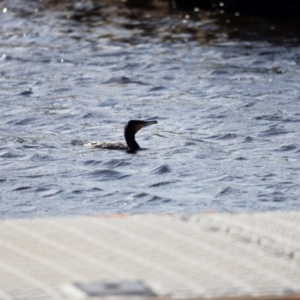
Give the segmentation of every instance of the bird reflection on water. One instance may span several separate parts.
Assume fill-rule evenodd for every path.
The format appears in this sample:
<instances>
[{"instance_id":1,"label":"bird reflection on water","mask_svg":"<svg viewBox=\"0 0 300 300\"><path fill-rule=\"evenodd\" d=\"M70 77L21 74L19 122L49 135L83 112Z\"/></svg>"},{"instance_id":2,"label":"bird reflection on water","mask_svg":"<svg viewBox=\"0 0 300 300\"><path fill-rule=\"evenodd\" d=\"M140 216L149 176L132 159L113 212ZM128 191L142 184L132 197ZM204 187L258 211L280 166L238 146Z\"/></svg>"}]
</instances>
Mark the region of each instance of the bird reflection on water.
<instances>
[{"instance_id":1,"label":"bird reflection on water","mask_svg":"<svg viewBox=\"0 0 300 300\"><path fill-rule=\"evenodd\" d=\"M136 141L135 139L135 135L138 131L144 127L154 124L157 124L157 120L151 121L135 120L131 120L125 125L124 132L124 136L126 141L126 145L120 142L92 142L85 145L94 148L98 148L114 150L127 150L128 153L135 153L140 147Z\"/></svg>"}]
</instances>

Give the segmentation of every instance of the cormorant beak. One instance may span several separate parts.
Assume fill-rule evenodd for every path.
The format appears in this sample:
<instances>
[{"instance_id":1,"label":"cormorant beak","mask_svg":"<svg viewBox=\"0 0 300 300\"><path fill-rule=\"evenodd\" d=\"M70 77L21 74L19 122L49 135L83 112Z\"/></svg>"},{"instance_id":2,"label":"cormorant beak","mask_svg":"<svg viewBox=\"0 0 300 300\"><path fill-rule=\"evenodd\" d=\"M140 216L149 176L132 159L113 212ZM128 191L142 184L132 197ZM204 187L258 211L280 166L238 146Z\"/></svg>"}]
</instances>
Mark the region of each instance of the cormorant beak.
<instances>
[{"instance_id":1,"label":"cormorant beak","mask_svg":"<svg viewBox=\"0 0 300 300\"><path fill-rule=\"evenodd\" d=\"M144 121L141 123L137 125L137 130L139 130L144 127L154 124L155 124L159 123L155 120L153 121Z\"/></svg>"},{"instance_id":2,"label":"cormorant beak","mask_svg":"<svg viewBox=\"0 0 300 300\"><path fill-rule=\"evenodd\" d=\"M148 126L153 124L157 124L158 123L155 119L154 121L145 121L145 122L142 127Z\"/></svg>"}]
</instances>

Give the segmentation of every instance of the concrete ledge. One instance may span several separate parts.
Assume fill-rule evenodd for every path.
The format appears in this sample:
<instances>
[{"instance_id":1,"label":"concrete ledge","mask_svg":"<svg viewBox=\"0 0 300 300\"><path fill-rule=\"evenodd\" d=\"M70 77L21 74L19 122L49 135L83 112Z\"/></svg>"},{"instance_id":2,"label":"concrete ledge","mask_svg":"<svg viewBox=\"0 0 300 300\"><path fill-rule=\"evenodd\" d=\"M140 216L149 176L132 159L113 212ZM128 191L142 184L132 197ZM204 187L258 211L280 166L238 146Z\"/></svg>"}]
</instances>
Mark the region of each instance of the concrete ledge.
<instances>
[{"instance_id":1,"label":"concrete ledge","mask_svg":"<svg viewBox=\"0 0 300 300\"><path fill-rule=\"evenodd\" d=\"M0 222L0 299L61 299L67 296L70 299L80 299L72 294L64 294L62 287L75 282L86 283L96 281L104 282L133 281L144 281L160 299L249 299L299 299L300 287L300 212L288 212L272 213L268 212L247 214L201 214L181 217L168 215L109 216L44 219L27 219L5 220ZM99 297L95 295L93 299L127 299L133 297L112 296ZM88 298L85 294L81 294L81 299Z\"/></svg>"},{"instance_id":2,"label":"concrete ledge","mask_svg":"<svg viewBox=\"0 0 300 300\"><path fill-rule=\"evenodd\" d=\"M186 298L183 300L208 300L206 299L213 300L298 300L300 299L300 295L293 295L287 296L289 295L285 296L272 296L254 297L248 296L250 297L228 297L208 298ZM99 297L95 297L91 298L84 298L81 300L104 300L102 299L109 300L174 300L174 298L157 297L153 298L137 297L107 297L103 298ZM71 299L68 300L78 300L75 298Z\"/></svg>"}]
</instances>

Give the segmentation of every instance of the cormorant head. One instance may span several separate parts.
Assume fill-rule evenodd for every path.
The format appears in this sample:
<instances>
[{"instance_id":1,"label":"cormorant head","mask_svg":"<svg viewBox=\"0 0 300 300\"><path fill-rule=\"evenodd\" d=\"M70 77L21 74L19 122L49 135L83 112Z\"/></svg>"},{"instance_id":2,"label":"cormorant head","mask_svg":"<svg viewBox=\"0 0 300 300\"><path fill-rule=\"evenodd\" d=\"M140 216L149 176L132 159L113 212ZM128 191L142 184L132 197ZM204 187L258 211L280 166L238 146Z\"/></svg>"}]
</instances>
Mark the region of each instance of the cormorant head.
<instances>
[{"instance_id":1,"label":"cormorant head","mask_svg":"<svg viewBox=\"0 0 300 300\"><path fill-rule=\"evenodd\" d=\"M125 126L124 133L125 139L129 149L128 152L134 153L133 152L140 148L136 141L135 140L135 134L142 128L153 124L157 124L157 121L150 121L134 120L130 120Z\"/></svg>"},{"instance_id":2,"label":"cormorant head","mask_svg":"<svg viewBox=\"0 0 300 300\"><path fill-rule=\"evenodd\" d=\"M157 124L157 121L150 121L134 120L130 120L125 126L125 134L128 130L128 132L136 133L141 129L144 127L148 126L152 124Z\"/></svg>"}]
</instances>

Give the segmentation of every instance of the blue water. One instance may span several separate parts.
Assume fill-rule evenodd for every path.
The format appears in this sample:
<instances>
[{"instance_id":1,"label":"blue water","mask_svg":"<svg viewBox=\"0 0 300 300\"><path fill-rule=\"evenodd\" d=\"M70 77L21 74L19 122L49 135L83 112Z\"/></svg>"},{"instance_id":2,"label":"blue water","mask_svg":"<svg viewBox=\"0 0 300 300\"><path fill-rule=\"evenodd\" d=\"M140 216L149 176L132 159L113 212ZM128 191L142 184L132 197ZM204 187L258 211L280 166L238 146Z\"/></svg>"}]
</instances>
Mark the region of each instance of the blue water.
<instances>
[{"instance_id":1,"label":"blue water","mask_svg":"<svg viewBox=\"0 0 300 300\"><path fill-rule=\"evenodd\" d=\"M300 104L300 52L297 37L277 38L276 42L253 34L237 37L223 30L221 25L212 19L192 18L175 14L155 14L151 10L140 18L132 18L126 8L121 15L116 7L100 7L100 13L78 18L68 6L47 6L33 0L25 6L23 0L3 1L0 23L0 131L0 218L105 213L188 213L214 211L294 210L300 208ZM134 155L119 151L87 148L81 145L74 145L71 141L123 141L123 127L129 119L157 120L158 124L142 129L136 137L143 150Z\"/></svg>"}]
</instances>

